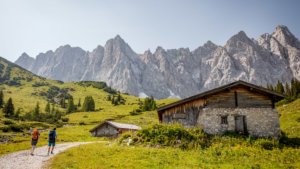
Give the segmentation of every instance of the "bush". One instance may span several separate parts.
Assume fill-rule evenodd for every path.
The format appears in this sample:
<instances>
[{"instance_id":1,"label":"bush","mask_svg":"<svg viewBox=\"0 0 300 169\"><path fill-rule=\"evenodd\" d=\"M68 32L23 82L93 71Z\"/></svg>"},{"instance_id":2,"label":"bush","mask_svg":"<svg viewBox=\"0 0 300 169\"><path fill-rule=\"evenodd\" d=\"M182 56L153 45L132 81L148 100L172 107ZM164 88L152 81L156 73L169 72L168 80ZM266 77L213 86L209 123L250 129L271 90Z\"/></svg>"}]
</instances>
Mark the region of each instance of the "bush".
<instances>
[{"instance_id":1,"label":"bush","mask_svg":"<svg viewBox=\"0 0 300 169\"><path fill-rule=\"evenodd\" d=\"M62 122L69 122L69 118L62 118L62 120L61 118Z\"/></svg>"},{"instance_id":2,"label":"bush","mask_svg":"<svg viewBox=\"0 0 300 169\"><path fill-rule=\"evenodd\" d=\"M25 129L29 129L30 127L25 124L12 124L10 125L9 125L11 130L14 132L21 132Z\"/></svg>"},{"instance_id":3,"label":"bush","mask_svg":"<svg viewBox=\"0 0 300 169\"><path fill-rule=\"evenodd\" d=\"M98 89L102 89L108 86L107 85L105 82L88 81L83 81L76 83L80 85L80 86L87 87L91 86Z\"/></svg>"},{"instance_id":4,"label":"bush","mask_svg":"<svg viewBox=\"0 0 300 169\"><path fill-rule=\"evenodd\" d=\"M80 124L78 125L86 125L86 123L82 121L78 123Z\"/></svg>"},{"instance_id":5,"label":"bush","mask_svg":"<svg viewBox=\"0 0 300 169\"><path fill-rule=\"evenodd\" d=\"M138 115L143 113L141 111L137 111L140 109L136 110L134 110L128 113L132 116Z\"/></svg>"},{"instance_id":6,"label":"bush","mask_svg":"<svg viewBox=\"0 0 300 169\"><path fill-rule=\"evenodd\" d=\"M6 119L6 120L3 121L3 124L8 125L14 124L14 121Z\"/></svg>"},{"instance_id":7,"label":"bush","mask_svg":"<svg viewBox=\"0 0 300 169\"><path fill-rule=\"evenodd\" d=\"M32 87L36 87L47 86L50 84L46 82L41 81L43 82L36 82L32 84Z\"/></svg>"},{"instance_id":8,"label":"bush","mask_svg":"<svg viewBox=\"0 0 300 169\"><path fill-rule=\"evenodd\" d=\"M8 132L10 129L10 127L8 126L4 126L0 129L4 132Z\"/></svg>"},{"instance_id":9,"label":"bush","mask_svg":"<svg viewBox=\"0 0 300 169\"><path fill-rule=\"evenodd\" d=\"M105 87L103 90L108 93L113 94L117 94L117 91L114 89L110 87Z\"/></svg>"},{"instance_id":10,"label":"bush","mask_svg":"<svg viewBox=\"0 0 300 169\"><path fill-rule=\"evenodd\" d=\"M5 84L7 84L9 86L14 86L18 87L22 85L21 84L20 81L16 80L8 80L10 81L6 81Z\"/></svg>"},{"instance_id":11,"label":"bush","mask_svg":"<svg viewBox=\"0 0 300 169\"><path fill-rule=\"evenodd\" d=\"M189 128L187 129L182 126L178 125L169 125L157 124L145 129L141 130L131 136L133 141L133 144L147 144L153 146L162 146L179 147L182 149L191 149L205 146L205 141L207 138L207 136L201 129L197 128ZM126 139L127 135L120 138L122 142L122 139Z\"/></svg>"}]
</instances>

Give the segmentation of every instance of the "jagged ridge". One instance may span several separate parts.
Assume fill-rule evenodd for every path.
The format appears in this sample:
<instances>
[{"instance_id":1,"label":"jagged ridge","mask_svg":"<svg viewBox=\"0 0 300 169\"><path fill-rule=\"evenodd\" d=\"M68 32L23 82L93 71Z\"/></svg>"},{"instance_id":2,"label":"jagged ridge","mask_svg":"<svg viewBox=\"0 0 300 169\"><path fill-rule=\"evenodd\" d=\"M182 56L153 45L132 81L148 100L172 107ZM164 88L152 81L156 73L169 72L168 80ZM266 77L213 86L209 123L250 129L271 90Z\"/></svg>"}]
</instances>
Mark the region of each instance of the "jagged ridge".
<instances>
[{"instance_id":1,"label":"jagged ridge","mask_svg":"<svg viewBox=\"0 0 300 169\"><path fill-rule=\"evenodd\" d=\"M161 47L157 47L153 54L149 49L143 54L136 54L130 47L119 35L112 39L108 40L104 47L99 46L91 52L87 52L80 48L67 45L59 47L56 51L49 51L38 55L35 59L30 57L26 54L22 54L15 63L34 73L47 78L65 81L78 81L83 80L104 81L109 85L121 91L135 95L152 96L156 98L177 97L184 98L195 94L239 79L259 85L275 84L278 80L284 82L289 81L294 77L300 80L300 42L289 30L286 26L281 25L276 27L275 32L261 35L257 40L248 38L246 33L242 31L230 38L224 46L218 46L209 41L205 44L192 51L187 48L183 48L166 50Z\"/></svg>"}]
</instances>

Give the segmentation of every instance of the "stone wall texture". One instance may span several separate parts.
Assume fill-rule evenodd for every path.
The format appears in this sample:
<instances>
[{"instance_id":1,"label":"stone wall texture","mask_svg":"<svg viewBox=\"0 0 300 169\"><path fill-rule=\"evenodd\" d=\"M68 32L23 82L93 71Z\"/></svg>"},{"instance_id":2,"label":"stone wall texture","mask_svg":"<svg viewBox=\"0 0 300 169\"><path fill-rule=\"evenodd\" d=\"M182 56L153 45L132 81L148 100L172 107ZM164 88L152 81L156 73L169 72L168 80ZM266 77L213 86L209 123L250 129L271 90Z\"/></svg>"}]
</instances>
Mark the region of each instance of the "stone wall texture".
<instances>
[{"instance_id":1,"label":"stone wall texture","mask_svg":"<svg viewBox=\"0 0 300 169\"><path fill-rule=\"evenodd\" d=\"M118 134L118 130L117 132L116 128L112 127L111 125L105 124L103 125L102 126L98 128L94 131L92 133L93 136L117 136Z\"/></svg>"},{"instance_id":2,"label":"stone wall texture","mask_svg":"<svg viewBox=\"0 0 300 169\"><path fill-rule=\"evenodd\" d=\"M206 133L211 134L223 134L227 131L235 131L236 128L235 119L236 116L245 116L245 123L246 131L249 135L259 137L271 137L278 138L280 131L280 126L278 113L276 109L268 108L204 108L200 110L196 126L203 128ZM227 116L228 124L221 124L221 116Z\"/></svg>"}]
</instances>

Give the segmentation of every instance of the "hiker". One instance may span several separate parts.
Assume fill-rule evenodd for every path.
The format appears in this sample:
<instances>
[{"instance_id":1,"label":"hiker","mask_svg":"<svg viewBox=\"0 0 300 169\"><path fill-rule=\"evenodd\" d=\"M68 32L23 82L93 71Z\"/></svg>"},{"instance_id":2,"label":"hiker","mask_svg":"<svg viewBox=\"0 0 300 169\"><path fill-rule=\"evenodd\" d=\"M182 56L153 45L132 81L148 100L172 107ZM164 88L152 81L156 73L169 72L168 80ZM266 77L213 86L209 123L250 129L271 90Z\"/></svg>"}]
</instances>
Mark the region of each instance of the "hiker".
<instances>
[{"instance_id":1,"label":"hiker","mask_svg":"<svg viewBox=\"0 0 300 169\"><path fill-rule=\"evenodd\" d=\"M51 150L51 154L53 154L53 151L55 146L56 136L57 138L56 132L56 128L55 128L49 132L48 143L48 156L50 152L50 148ZM52 150L51 148L52 146Z\"/></svg>"},{"instance_id":2,"label":"hiker","mask_svg":"<svg viewBox=\"0 0 300 169\"><path fill-rule=\"evenodd\" d=\"M35 155L33 154L38 141L39 135L38 129L34 128L33 133L32 131L32 136L31 143L32 147L30 155L33 155L31 156Z\"/></svg>"}]
</instances>

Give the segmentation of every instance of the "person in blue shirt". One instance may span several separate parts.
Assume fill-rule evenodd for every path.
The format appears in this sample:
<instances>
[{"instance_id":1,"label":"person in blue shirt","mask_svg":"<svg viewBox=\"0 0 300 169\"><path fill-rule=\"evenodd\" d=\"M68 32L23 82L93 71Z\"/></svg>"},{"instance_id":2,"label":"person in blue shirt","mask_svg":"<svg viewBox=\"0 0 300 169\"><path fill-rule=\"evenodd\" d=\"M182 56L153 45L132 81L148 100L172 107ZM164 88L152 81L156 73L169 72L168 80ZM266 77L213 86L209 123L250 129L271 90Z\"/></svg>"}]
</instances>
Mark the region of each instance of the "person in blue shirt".
<instances>
[{"instance_id":1,"label":"person in blue shirt","mask_svg":"<svg viewBox=\"0 0 300 169\"><path fill-rule=\"evenodd\" d=\"M51 149L51 154L53 154L53 151L54 149L57 136L56 132L56 128L55 128L49 132L48 139L48 156L50 152Z\"/></svg>"}]
</instances>

